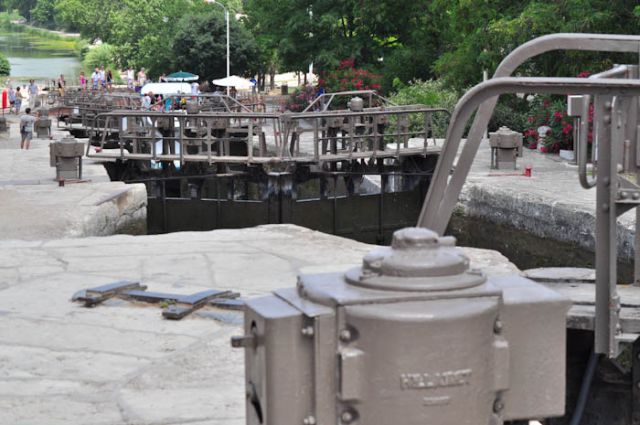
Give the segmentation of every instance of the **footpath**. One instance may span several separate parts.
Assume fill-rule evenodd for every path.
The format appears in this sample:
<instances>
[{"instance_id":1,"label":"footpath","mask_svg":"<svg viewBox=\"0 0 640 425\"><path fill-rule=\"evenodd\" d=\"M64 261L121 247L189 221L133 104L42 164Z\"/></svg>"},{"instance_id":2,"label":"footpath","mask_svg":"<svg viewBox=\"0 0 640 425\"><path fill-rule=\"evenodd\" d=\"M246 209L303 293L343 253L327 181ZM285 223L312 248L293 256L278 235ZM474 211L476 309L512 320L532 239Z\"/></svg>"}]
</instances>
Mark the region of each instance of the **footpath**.
<instances>
[{"instance_id":1,"label":"footpath","mask_svg":"<svg viewBox=\"0 0 640 425\"><path fill-rule=\"evenodd\" d=\"M19 116L6 115L10 131L0 133L0 229L0 239L45 240L70 237L102 236L120 233L137 234L146 234L146 188L143 184L127 185L121 182L111 182L103 166L87 158L83 159L83 183L68 183L60 188L55 178L55 168L50 166L49 149L50 139L33 139L29 150L20 150ZM58 140L69 134L55 128L55 121L52 133L52 140Z\"/></svg>"}]
</instances>

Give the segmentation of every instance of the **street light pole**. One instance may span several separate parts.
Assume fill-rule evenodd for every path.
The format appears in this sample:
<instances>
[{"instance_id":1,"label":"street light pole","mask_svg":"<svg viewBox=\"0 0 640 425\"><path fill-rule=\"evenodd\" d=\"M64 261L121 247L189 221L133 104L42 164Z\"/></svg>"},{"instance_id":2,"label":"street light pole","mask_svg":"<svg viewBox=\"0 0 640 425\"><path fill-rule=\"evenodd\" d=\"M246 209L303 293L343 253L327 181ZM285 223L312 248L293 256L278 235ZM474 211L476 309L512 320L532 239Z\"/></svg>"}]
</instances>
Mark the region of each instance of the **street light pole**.
<instances>
[{"instance_id":1,"label":"street light pole","mask_svg":"<svg viewBox=\"0 0 640 425\"><path fill-rule=\"evenodd\" d=\"M227 81L230 76L230 34L229 27L230 29L229 16L229 12L227 8L222 4L214 0L204 0L210 4L216 4L220 6L224 11L225 18L226 24L226 65ZM230 88L227 84L227 96L230 96Z\"/></svg>"}]
</instances>

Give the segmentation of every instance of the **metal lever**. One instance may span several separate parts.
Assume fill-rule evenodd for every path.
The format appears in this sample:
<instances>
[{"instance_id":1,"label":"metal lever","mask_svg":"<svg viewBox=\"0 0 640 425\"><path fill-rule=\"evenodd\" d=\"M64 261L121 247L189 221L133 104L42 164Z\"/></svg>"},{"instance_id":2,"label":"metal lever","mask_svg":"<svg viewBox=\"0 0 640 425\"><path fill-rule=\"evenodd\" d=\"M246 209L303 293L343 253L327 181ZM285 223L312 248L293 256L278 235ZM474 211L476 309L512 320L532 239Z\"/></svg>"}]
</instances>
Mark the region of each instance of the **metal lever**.
<instances>
[{"instance_id":1,"label":"metal lever","mask_svg":"<svg viewBox=\"0 0 640 425\"><path fill-rule=\"evenodd\" d=\"M595 187L596 183L596 178L590 179L587 174L587 163L588 141L589 126L590 124L588 119L591 99L590 95L584 95L582 105L580 116L580 128L578 144L578 171L580 184L583 188L588 189Z\"/></svg>"}]
</instances>

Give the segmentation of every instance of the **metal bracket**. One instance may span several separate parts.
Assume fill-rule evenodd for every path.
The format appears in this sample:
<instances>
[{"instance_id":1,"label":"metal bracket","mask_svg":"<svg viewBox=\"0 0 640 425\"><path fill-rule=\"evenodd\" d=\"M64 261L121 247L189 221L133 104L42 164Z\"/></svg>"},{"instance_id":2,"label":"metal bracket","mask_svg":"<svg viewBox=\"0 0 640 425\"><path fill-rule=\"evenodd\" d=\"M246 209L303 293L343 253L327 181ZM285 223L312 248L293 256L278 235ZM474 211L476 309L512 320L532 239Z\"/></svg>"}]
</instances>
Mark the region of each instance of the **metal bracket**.
<instances>
[{"instance_id":1,"label":"metal bracket","mask_svg":"<svg viewBox=\"0 0 640 425\"><path fill-rule=\"evenodd\" d=\"M79 291L72 296L72 301L84 302L85 307L93 307L111 298L115 297L142 302L163 304L162 316L167 319L174 320L179 320L208 305L229 309L240 310L244 308L244 301L239 300L240 293L227 290L208 290L192 294L178 294L147 291L147 287L137 282L119 281L104 285Z\"/></svg>"}]
</instances>

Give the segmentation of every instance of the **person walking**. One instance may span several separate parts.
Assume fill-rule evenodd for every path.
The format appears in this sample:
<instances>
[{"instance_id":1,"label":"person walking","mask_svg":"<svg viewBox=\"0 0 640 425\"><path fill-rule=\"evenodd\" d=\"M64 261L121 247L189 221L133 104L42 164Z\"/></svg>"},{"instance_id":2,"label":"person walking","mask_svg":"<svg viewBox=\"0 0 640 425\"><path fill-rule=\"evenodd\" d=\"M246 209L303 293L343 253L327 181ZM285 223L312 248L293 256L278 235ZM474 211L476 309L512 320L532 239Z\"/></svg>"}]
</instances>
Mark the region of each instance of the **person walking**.
<instances>
[{"instance_id":1,"label":"person walking","mask_svg":"<svg viewBox=\"0 0 640 425\"><path fill-rule=\"evenodd\" d=\"M112 91L113 83L113 74L111 69L109 67L106 72L106 79L107 89L110 93Z\"/></svg>"},{"instance_id":2,"label":"person walking","mask_svg":"<svg viewBox=\"0 0 640 425\"><path fill-rule=\"evenodd\" d=\"M8 98L10 106L9 111L9 113L11 113L15 110L16 92L14 88L10 85L8 91Z\"/></svg>"},{"instance_id":3,"label":"person walking","mask_svg":"<svg viewBox=\"0 0 640 425\"><path fill-rule=\"evenodd\" d=\"M63 74L60 74L60 75L57 81L57 86L59 93L61 97L64 96L66 84L66 82Z\"/></svg>"},{"instance_id":4,"label":"person walking","mask_svg":"<svg viewBox=\"0 0 640 425\"><path fill-rule=\"evenodd\" d=\"M21 149L28 150L33 136L34 125L36 118L31 115L31 108L26 108L25 114L20 117L21 142Z\"/></svg>"},{"instance_id":5,"label":"person walking","mask_svg":"<svg viewBox=\"0 0 640 425\"><path fill-rule=\"evenodd\" d=\"M147 77L146 76L145 69L143 66L138 73L137 77L138 81L138 85L142 87L145 85Z\"/></svg>"},{"instance_id":6,"label":"person walking","mask_svg":"<svg viewBox=\"0 0 640 425\"><path fill-rule=\"evenodd\" d=\"M15 99L15 115L19 114L24 97L21 91L21 88L18 86L16 89L15 94L16 98Z\"/></svg>"},{"instance_id":7,"label":"person walking","mask_svg":"<svg viewBox=\"0 0 640 425\"><path fill-rule=\"evenodd\" d=\"M100 72L98 67L97 66L91 76L92 85L92 89L93 91L97 91L99 87L100 79Z\"/></svg>"},{"instance_id":8,"label":"person walking","mask_svg":"<svg viewBox=\"0 0 640 425\"><path fill-rule=\"evenodd\" d=\"M87 84L87 79L83 70L80 73L79 80L80 86L83 92L86 92Z\"/></svg>"},{"instance_id":9,"label":"person walking","mask_svg":"<svg viewBox=\"0 0 640 425\"><path fill-rule=\"evenodd\" d=\"M101 91L104 91L106 89L107 83L106 77L106 73L104 65L102 65L99 70L99 75L101 88Z\"/></svg>"},{"instance_id":10,"label":"person walking","mask_svg":"<svg viewBox=\"0 0 640 425\"><path fill-rule=\"evenodd\" d=\"M33 109L36 105L37 98L38 96L38 87L34 80L30 80L30 84L28 89L29 95L29 107Z\"/></svg>"},{"instance_id":11,"label":"person walking","mask_svg":"<svg viewBox=\"0 0 640 425\"><path fill-rule=\"evenodd\" d=\"M135 88L135 73L132 67L130 65L127 71L127 86L129 90L133 91Z\"/></svg>"}]
</instances>

